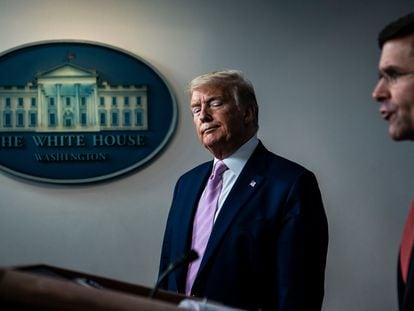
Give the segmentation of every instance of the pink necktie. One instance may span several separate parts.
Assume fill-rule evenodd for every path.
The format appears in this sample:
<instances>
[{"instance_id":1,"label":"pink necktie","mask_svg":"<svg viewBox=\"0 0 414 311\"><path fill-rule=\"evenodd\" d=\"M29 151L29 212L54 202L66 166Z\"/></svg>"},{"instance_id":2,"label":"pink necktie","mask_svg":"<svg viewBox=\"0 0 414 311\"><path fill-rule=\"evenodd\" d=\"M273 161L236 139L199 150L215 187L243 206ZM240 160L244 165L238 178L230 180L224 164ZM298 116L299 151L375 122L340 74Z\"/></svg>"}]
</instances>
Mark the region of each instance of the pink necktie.
<instances>
[{"instance_id":1,"label":"pink necktie","mask_svg":"<svg viewBox=\"0 0 414 311\"><path fill-rule=\"evenodd\" d=\"M186 294L190 295L192 287L200 265L205 250L213 227L215 213L217 209L218 201L222 186L222 175L228 168L222 161L218 161L216 164L212 174L209 179L204 192L199 202L193 225L192 248L197 252L199 256L197 260L191 263L190 263L187 276L186 289Z\"/></svg>"},{"instance_id":2,"label":"pink necktie","mask_svg":"<svg viewBox=\"0 0 414 311\"><path fill-rule=\"evenodd\" d=\"M400 264L401 268L402 278L405 284L407 282L407 278L410 261L414 240L414 202L413 202L408 216L405 225L401 242L400 253Z\"/></svg>"}]
</instances>

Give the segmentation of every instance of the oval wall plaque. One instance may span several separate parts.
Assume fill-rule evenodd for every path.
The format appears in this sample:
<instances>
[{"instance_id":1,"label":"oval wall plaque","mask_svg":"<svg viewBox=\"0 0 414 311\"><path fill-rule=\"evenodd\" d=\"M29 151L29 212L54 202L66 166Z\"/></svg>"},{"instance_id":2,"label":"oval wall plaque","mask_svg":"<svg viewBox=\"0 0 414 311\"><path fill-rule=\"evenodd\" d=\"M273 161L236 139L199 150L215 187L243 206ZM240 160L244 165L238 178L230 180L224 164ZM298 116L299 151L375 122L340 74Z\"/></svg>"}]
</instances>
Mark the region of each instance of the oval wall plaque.
<instances>
[{"instance_id":1,"label":"oval wall plaque","mask_svg":"<svg viewBox=\"0 0 414 311\"><path fill-rule=\"evenodd\" d=\"M9 173L32 180L53 183L84 183L106 180L134 170L150 161L165 147L175 130L177 118L177 109L174 97L164 78L149 64L131 53L106 45L93 42L65 41L48 41L21 46L0 54L0 168Z\"/></svg>"}]
</instances>

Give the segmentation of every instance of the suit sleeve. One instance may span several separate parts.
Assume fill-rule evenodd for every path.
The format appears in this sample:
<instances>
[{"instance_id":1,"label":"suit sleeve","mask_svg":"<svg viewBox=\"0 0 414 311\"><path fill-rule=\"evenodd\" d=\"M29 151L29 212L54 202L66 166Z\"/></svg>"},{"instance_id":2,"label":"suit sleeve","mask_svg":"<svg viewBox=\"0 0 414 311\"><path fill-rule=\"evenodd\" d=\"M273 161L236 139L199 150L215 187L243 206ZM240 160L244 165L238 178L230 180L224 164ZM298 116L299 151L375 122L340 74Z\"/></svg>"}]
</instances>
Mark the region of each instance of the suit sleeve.
<instances>
[{"instance_id":1,"label":"suit sleeve","mask_svg":"<svg viewBox=\"0 0 414 311\"><path fill-rule=\"evenodd\" d=\"M293 184L289 192L279 229L280 229L276 242L276 282L274 290L279 293L277 302L270 303L272 309L289 311L300 310L321 310L324 293L324 278L328 241L328 226L320 192L315 176L307 170L305 173L301 174Z\"/></svg>"},{"instance_id":2,"label":"suit sleeve","mask_svg":"<svg viewBox=\"0 0 414 311\"><path fill-rule=\"evenodd\" d=\"M162 245L158 277L167 269L168 265L172 262L171 253L171 243L170 241L172 237L172 223L173 223L172 219L174 211L171 207L168 215L167 222ZM161 285L160 283L160 288L167 290L174 290L169 288L168 279L166 279ZM180 179L176 185L174 190L172 206L174 205L174 201L176 197L176 194Z\"/></svg>"}]
</instances>

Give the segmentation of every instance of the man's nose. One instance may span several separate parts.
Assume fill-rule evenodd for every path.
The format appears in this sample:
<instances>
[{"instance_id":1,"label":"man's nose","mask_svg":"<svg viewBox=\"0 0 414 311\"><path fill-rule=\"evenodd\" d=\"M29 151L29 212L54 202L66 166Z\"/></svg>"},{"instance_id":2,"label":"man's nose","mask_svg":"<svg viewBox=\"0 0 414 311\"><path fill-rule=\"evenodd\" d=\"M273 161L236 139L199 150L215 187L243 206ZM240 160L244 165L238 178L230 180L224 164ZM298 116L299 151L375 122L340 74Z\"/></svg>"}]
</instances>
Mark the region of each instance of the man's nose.
<instances>
[{"instance_id":1,"label":"man's nose","mask_svg":"<svg viewBox=\"0 0 414 311\"><path fill-rule=\"evenodd\" d=\"M210 109L208 105L201 105L200 110L199 117L200 121L205 122L211 121L212 119L211 113Z\"/></svg>"},{"instance_id":2,"label":"man's nose","mask_svg":"<svg viewBox=\"0 0 414 311\"><path fill-rule=\"evenodd\" d=\"M378 102L382 102L387 99L389 98L390 94L388 87L383 79L380 79L374 89L372 93L372 98Z\"/></svg>"}]
</instances>

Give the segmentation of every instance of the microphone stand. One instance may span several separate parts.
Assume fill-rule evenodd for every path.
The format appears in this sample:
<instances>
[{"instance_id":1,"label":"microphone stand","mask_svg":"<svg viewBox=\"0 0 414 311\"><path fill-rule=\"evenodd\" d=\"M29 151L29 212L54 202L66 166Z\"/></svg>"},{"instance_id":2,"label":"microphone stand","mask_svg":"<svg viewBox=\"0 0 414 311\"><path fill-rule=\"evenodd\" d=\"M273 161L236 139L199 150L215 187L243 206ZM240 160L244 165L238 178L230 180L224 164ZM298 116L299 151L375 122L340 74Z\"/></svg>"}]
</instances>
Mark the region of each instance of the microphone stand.
<instances>
[{"instance_id":1,"label":"microphone stand","mask_svg":"<svg viewBox=\"0 0 414 311\"><path fill-rule=\"evenodd\" d=\"M187 264L197 259L199 256L196 251L195 252L192 248L191 250L184 254L175 261L169 264L169 266L162 272L153 288L148 297L152 299L154 297L158 290L160 286L167 276L171 274L176 269L184 264Z\"/></svg>"}]
</instances>

